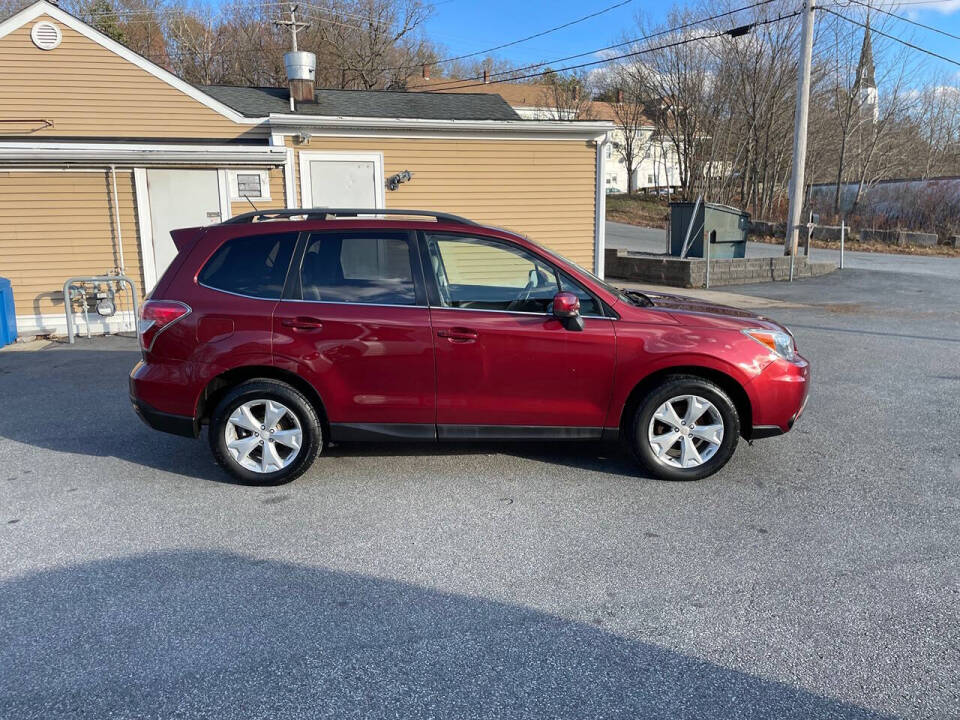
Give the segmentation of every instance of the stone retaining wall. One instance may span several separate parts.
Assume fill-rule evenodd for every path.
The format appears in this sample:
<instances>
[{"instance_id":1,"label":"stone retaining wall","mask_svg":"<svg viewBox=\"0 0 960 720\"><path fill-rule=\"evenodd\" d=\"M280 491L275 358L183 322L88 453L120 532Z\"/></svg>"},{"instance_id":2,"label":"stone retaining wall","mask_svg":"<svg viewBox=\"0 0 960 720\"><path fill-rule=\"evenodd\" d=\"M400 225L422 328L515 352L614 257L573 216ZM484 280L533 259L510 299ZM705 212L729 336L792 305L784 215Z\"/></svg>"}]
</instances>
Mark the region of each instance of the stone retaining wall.
<instances>
[{"instance_id":1,"label":"stone retaining wall","mask_svg":"<svg viewBox=\"0 0 960 720\"><path fill-rule=\"evenodd\" d=\"M864 229L859 231L860 240L867 242L876 242L893 245L902 246L935 247L938 241L938 236L933 233L914 232L895 229L891 230Z\"/></svg>"},{"instance_id":2,"label":"stone retaining wall","mask_svg":"<svg viewBox=\"0 0 960 720\"><path fill-rule=\"evenodd\" d=\"M855 229L848 227L846 238L850 240L857 240L901 246L934 247L938 241L938 236L933 233L916 232L897 229L890 230L870 229ZM785 234L785 224L762 221L750 221L748 235L783 238ZM814 228L813 236L815 240L840 243L841 226L831 226L819 225ZM806 226L800 229L800 243L804 242L807 234ZM956 241L948 241L948 245Z\"/></svg>"},{"instance_id":3,"label":"stone retaining wall","mask_svg":"<svg viewBox=\"0 0 960 720\"><path fill-rule=\"evenodd\" d=\"M698 258L682 260L671 256L645 254L607 248L605 256L605 276L626 279L631 281L687 288L703 287L706 282L706 261ZM768 257L766 258L720 259L711 260L710 273L710 287L786 280L789 279L790 257ZM804 256L795 257L794 278L820 276L836 270L834 263L808 262Z\"/></svg>"}]
</instances>

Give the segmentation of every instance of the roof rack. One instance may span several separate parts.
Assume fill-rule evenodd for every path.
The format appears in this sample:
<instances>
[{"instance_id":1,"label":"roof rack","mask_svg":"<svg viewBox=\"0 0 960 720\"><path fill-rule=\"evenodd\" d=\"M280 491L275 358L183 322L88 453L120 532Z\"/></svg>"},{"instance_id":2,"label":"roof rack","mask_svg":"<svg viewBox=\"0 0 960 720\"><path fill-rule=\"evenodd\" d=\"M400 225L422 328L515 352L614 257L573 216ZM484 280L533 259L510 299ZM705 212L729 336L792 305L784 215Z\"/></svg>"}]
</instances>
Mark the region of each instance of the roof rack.
<instances>
[{"instance_id":1,"label":"roof rack","mask_svg":"<svg viewBox=\"0 0 960 720\"><path fill-rule=\"evenodd\" d=\"M472 220L448 213L419 210L372 208L349 209L339 208L290 208L247 212L232 217L220 224L238 224L265 220L298 217L304 216L308 219L331 219L347 217L357 217L361 215L387 215L432 217L438 222L442 221L475 226L479 224Z\"/></svg>"}]
</instances>

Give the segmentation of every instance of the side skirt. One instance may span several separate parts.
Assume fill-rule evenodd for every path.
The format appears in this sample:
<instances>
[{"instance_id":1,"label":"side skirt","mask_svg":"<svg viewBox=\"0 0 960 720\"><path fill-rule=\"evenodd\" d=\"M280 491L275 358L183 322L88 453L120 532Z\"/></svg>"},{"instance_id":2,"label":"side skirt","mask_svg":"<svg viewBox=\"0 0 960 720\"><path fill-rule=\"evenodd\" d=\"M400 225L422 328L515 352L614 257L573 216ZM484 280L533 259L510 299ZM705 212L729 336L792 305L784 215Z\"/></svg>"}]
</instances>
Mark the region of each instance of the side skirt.
<instances>
[{"instance_id":1,"label":"side skirt","mask_svg":"<svg viewBox=\"0 0 960 720\"><path fill-rule=\"evenodd\" d=\"M330 423L331 441L337 442L444 441L493 440L589 440L610 439L611 430L598 427L516 426L405 424L391 423Z\"/></svg>"},{"instance_id":2,"label":"side skirt","mask_svg":"<svg viewBox=\"0 0 960 720\"><path fill-rule=\"evenodd\" d=\"M586 440L601 439L604 430L599 427L517 426L474 425L437 425L438 439L454 441L461 440Z\"/></svg>"},{"instance_id":3,"label":"side skirt","mask_svg":"<svg viewBox=\"0 0 960 720\"><path fill-rule=\"evenodd\" d=\"M437 432L435 424L371 423L330 423L331 440L335 442L382 442L411 440L416 441L437 441Z\"/></svg>"}]
</instances>

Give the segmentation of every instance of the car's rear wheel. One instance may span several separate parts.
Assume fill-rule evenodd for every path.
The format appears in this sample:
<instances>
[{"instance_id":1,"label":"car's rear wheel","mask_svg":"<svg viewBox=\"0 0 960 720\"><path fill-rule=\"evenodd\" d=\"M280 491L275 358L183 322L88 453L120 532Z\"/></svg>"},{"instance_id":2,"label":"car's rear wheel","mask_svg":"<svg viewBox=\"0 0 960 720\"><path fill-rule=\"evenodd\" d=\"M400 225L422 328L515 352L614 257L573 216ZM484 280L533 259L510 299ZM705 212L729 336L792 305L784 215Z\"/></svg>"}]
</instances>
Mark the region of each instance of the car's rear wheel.
<instances>
[{"instance_id":1,"label":"car's rear wheel","mask_svg":"<svg viewBox=\"0 0 960 720\"><path fill-rule=\"evenodd\" d=\"M322 429L316 412L309 400L294 388L280 381L264 379L244 382L227 392L217 405L211 417L209 428L209 442L216 461L234 477L246 483L272 485L291 481L307 470L322 447Z\"/></svg>"},{"instance_id":2,"label":"car's rear wheel","mask_svg":"<svg viewBox=\"0 0 960 720\"><path fill-rule=\"evenodd\" d=\"M727 463L736 448L740 431L739 418L735 405L721 388L708 380L694 376L677 375L666 378L664 382L646 395L637 407L629 437L633 452L642 465L656 477L666 480L697 480L715 473Z\"/></svg>"}]
</instances>

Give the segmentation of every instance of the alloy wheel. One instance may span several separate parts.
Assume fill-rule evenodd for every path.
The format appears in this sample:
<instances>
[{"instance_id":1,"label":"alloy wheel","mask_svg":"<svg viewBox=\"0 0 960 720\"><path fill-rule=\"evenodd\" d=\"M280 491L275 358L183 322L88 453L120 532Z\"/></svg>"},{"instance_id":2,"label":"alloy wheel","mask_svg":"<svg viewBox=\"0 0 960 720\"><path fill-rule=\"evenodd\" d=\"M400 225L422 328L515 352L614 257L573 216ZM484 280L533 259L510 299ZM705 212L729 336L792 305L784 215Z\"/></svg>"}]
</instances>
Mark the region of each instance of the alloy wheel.
<instances>
[{"instance_id":1,"label":"alloy wheel","mask_svg":"<svg viewBox=\"0 0 960 720\"><path fill-rule=\"evenodd\" d=\"M654 413L648 428L648 441L657 460L666 465L683 469L699 467L710 460L720 448L724 435L724 424L720 412L709 400L697 395L679 395L664 402Z\"/></svg>"},{"instance_id":2,"label":"alloy wheel","mask_svg":"<svg viewBox=\"0 0 960 720\"><path fill-rule=\"evenodd\" d=\"M303 439L302 428L296 414L283 404L273 399L260 399L243 403L232 412L224 427L224 438L227 449L233 460L246 469L264 474L278 471L290 465L299 454Z\"/></svg>"}]
</instances>

